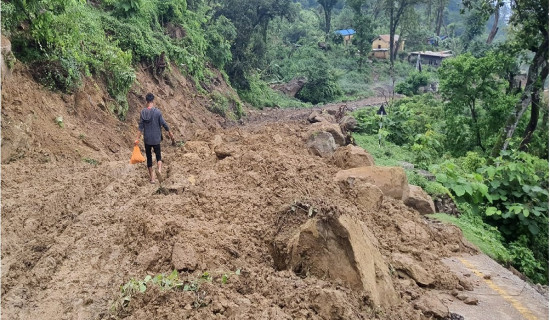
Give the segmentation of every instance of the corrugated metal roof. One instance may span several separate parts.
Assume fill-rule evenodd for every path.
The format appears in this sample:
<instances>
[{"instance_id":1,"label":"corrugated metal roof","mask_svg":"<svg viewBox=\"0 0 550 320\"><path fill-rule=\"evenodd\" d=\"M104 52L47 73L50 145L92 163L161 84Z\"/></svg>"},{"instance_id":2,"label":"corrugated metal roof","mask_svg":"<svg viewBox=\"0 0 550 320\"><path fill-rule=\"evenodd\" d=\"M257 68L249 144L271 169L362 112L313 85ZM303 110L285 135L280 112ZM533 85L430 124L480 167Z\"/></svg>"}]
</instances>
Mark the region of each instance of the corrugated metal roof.
<instances>
[{"instance_id":1,"label":"corrugated metal roof","mask_svg":"<svg viewBox=\"0 0 550 320\"><path fill-rule=\"evenodd\" d=\"M341 30L336 30L335 33L337 33L343 36L352 35L356 33L357 32L353 29L343 29Z\"/></svg>"},{"instance_id":2,"label":"corrugated metal roof","mask_svg":"<svg viewBox=\"0 0 550 320\"><path fill-rule=\"evenodd\" d=\"M436 57L445 58L453 56L452 52L448 51L435 52L429 51L421 51L419 52L411 52L408 54L412 55L416 55L420 54L422 56L429 56Z\"/></svg>"}]
</instances>

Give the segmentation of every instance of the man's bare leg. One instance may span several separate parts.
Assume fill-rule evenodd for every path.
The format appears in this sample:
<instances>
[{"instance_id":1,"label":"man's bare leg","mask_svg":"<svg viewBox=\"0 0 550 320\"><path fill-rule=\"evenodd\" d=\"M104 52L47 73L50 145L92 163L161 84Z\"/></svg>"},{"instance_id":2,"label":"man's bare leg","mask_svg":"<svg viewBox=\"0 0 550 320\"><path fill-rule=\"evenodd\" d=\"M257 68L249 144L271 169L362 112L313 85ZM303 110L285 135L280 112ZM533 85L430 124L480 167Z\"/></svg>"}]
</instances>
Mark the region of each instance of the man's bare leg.
<instances>
[{"instance_id":1,"label":"man's bare leg","mask_svg":"<svg viewBox=\"0 0 550 320\"><path fill-rule=\"evenodd\" d=\"M156 171L157 179L158 179L160 183L162 183L164 179L161 173L162 167L162 161L157 161L157 167Z\"/></svg>"},{"instance_id":2,"label":"man's bare leg","mask_svg":"<svg viewBox=\"0 0 550 320\"><path fill-rule=\"evenodd\" d=\"M153 169L152 167L148 167L148 170L150 178L150 182L153 183L155 182L153 174Z\"/></svg>"}]
</instances>

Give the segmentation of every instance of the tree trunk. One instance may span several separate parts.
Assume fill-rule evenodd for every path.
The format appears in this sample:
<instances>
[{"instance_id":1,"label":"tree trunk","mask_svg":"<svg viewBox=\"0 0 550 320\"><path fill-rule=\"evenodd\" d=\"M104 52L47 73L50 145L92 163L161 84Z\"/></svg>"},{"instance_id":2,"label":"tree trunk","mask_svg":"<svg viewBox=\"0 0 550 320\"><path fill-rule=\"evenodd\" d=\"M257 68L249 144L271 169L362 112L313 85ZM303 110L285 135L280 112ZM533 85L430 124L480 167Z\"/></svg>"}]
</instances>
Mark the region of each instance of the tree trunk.
<instances>
[{"instance_id":1,"label":"tree trunk","mask_svg":"<svg viewBox=\"0 0 550 320\"><path fill-rule=\"evenodd\" d=\"M325 30L326 34L329 34L331 26L331 10L326 8L324 8L325 18Z\"/></svg>"},{"instance_id":2,"label":"tree trunk","mask_svg":"<svg viewBox=\"0 0 550 320\"><path fill-rule=\"evenodd\" d=\"M477 114L475 108L475 101L471 103L470 109L471 113L474 124L475 133L476 135L477 145L481 148L483 152L485 152L485 148L483 146L481 138L480 130L479 128Z\"/></svg>"},{"instance_id":3,"label":"tree trunk","mask_svg":"<svg viewBox=\"0 0 550 320\"><path fill-rule=\"evenodd\" d=\"M531 140L533 134L537 127L539 117L540 107L540 99L542 88L542 83L537 82L537 85L535 85L533 92L531 96L531 115L530 120L525 130L522 141L519 147L519 151L527 151L527 147ZM542 68L541 77L543 80L548 76L549 68L548 63Z\"/></svg>"},{"instance_id":4,"label":"tree trunk","mask_svg":"<svg viewBox=\"0 0 550 320\"><path fill-rule=\"evenodd\" d=\"M547 33L545 39L539 47L530 65L527 77L526 86L518 102L517 102L513 112L509 117L503 130L502 133L495 144L492 150L491 156L495 157L499 156L501 150L506 150L521 118L531 102L531 97L536 81L544 82L548 74L543 78L541 78L543 70L548 67L547 55L549 42Z\"/></svg>"},{"instance_id":5,"label":"tree trunk","mask_svg":"<svg viewBox=\"0 0 550 320\"><path fill-rule=\"evenodd\" d=\"M497 24L498 25L500 13L500 6L498 2L497 2L495 6L494 18L494 22L492 28L486 41L487 44L491 44L495 37L499 28L498 28Z\"/></svg>"},{"instance_id":6,"label":"tree trunk","mask_svg":"<svg viewBox=\"0 0 550 320\"><path fill-rule=\"evenodd\" d=\"M390 41L389 45L390 51L390 67L393 71L394 62L393 57L394 46L393 45L395 33L395 29L397 29L393 26L395 25L394 19L394 9L393 2L390 9L390 37L389 41Z\"/></svg>"},{"instance_id":7,"label":"tree trunk","mask_svg":"<svg viewBox=\"0 0 550 320\"><path fill-rule=\"evenodd\" d=\"M439 5L437 14L436 27L436 35L439 36L440 36L442 24L443 24L443 18L444 2L443 0L439 0Z\"/></svg>"}]
</instances>

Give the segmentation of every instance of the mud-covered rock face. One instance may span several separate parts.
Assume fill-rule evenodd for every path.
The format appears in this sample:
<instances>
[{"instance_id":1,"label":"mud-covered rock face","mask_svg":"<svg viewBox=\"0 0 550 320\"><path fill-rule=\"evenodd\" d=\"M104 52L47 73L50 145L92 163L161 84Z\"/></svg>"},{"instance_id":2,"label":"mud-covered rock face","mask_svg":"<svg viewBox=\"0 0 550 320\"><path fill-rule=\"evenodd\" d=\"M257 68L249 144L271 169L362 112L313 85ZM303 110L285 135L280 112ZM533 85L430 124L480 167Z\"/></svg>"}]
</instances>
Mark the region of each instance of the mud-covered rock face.
<instances>
[{"instance_id":1,"label":"mud-covered rock face","mask_svg":"<svg viewBox=\"0 0 550 320\"><path fill-rule=\"evenodd\" d=\"M434 203L431 197L419 186L409 185L409 192L408 197L403 201L406 205L415 209L422 214L430 214L435 213L435 208Z\"/></svg>"},{"instance_id":2,"label":"mud-covered rock face","mask_svg":"<svg viewBox=\"0 0 550 320\"><path fill-rule=\"evenodd\" d=\"M336 150L333 156L334 162L336 166L343 169L347 169L368 166L373 166L375 165L373 157L361 147L350 145L346 145L348 146L341 147Z\"/></svg>"},{"instance_id":3,"label":"mud-covered rock face","mask_svg":"<svg viewBox=\"0 0 550 320\"><path fill-rule=\"evenodd\" d=\"M372 305L388 308L395 304L398 300L389 271L389 267L372 241L374 237L364 223L347 215L342 215L338 217L318 217L307 220L292 234L287 234L288 240L283 237L278 239L279 246L275 247L272 252L275 264L280 269L292 270L296 274L304 278L313 277L340 283L353 290L366 292Z\"/></svg>"},{"instance_id":4,"label":"mud-covered rock face","mask_svg":"<svg viewBox=\"0 0 550 320\"><path fill-rule=\"evenodd\" d=\"M378 187L382 191L385 196L400 200L404 200L408 197L409 191L409 187L406 175L402 167L385 167L367 166L338 171L334 179L334 180L341 185L346 184L352 184L356 181L361 181L369 183Z\"/></svg>"}]
</instances>

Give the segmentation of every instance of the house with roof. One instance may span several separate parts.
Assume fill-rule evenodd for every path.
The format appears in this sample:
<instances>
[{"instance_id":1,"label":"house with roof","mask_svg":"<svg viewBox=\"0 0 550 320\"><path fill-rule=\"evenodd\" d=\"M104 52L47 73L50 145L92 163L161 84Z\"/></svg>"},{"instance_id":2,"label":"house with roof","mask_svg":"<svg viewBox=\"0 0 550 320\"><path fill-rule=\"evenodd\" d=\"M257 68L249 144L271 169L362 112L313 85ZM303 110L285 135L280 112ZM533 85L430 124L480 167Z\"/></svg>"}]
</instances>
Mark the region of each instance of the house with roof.
<instances>
[{"instance_id":1,"label":"house with roof","mask_svg":"<svg viewBox=\"0 0 550 320\"><path fill-rule=\"evenodd\" d=\"M335 33L341 36L342 36L344 45L346 45L350 44L353 37L353 35L357 32L353 29L344 29L340 30L336 30Z\"/></svg>"},{"instance_id":2,"label":"house with roof","mask_svg":"<svg viewBox=\"0 0 550 320\"><path fill-rule=\"evenodd\" d=\"M383 34L385 35L380 35L373 40L372 45L372 49L371 56L382 59L388 59L390 52L390 34ZM399 35L394 35L394 43L399 45L398 47L398 51L404 51L404 40L400 41L398 40L400 39Z\"/></svg>"},{"instance_id":3,"label":"house with roof","mask_svg":"<svg viewBox=\"0 0 550 320\"><path fill-rule=\"evenodd\" d=\"M419 51L415 52L410 52L407 58L407 61L414 64L419 64L418 61L419 59L421 65L430 65L436 67L440 66L443 60L453 56L452 51L442 51L438 52L428 51Z\"/></svg>"}]
</instances>

